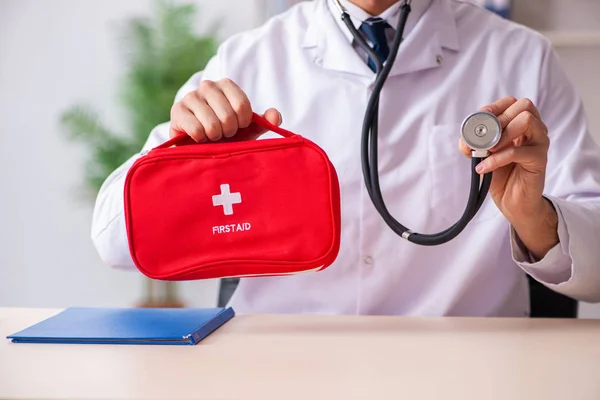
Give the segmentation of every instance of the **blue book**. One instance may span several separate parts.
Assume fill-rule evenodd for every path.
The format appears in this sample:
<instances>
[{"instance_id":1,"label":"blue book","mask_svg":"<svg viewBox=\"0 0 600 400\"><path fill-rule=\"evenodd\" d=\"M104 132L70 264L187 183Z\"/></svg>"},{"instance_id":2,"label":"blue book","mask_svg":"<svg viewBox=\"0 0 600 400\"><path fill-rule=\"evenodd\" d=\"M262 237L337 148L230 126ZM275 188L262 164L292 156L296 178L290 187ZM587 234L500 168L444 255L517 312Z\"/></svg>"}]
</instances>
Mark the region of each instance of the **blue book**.
<instances>
[{"instance_id":1,"label":"blue book","mask_svg":"<svg viewBox=\"0 0 600 400\"><path fill-rule=\"evenodd\" d=\"M189 309L133 308L68 308L58 314L7 337L16 343L93 344L135 344L158 345L195 345L236 315L232 307L224 308Z\"/></svg>"}]
</instances>

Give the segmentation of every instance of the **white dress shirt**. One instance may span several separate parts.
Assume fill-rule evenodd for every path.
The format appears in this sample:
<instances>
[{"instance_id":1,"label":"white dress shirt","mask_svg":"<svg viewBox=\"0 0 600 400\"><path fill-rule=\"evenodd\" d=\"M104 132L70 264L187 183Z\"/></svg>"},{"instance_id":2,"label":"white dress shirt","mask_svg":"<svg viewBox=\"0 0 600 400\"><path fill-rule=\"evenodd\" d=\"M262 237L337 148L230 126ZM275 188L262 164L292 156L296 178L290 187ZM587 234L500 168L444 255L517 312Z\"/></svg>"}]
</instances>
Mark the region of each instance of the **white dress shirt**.
<instances>
[{"instance_id":1,"label":"white dress shirt","mask_svg":"<svg viewBox=\"0 0 600 400\"><path fill-rule=\"evenodd\" d=\"M404 32L405 38L411 31L431 4L432 0L418 0L411 3L411 11L407 19ZM391 29L386 29L386 35L390 48L393 41L394 35L400 16L400 9L401 1L391 6L377 17L381 18L390 25ZM355 28L359 30L363 22L369 18L373 17L364 10L347 0L340 0L342 4L346 9ZM368 58L367 54L356 42L350 32L340 18L335 18L344 35L363 59L367 62ZM327 4L330 12L336 17L340 15L338 10L335 5L334 0L327 0ZM370 41L364 36L362 37L371 45Z\"/></svg>"},{"instance_id":2,"label":"white dress shirt","mask_svg":"<svg viewBox=\"0 0 600 400\"><path fill-rule=\"evenodd\" d=\"M183 86L176 99L195 89L201 80L231 78L246 92L256 113L275 106L283 115L283 126L316 142L328 153L339 175L342 199L342 245L336 262L324 271L293 276L242 279L230 303L238 313L280 313L525 316L530 312L526 272L551 289L583 301L600 301L600 150L589 134L583 106L547 39L537 33L470 4L452 0L415 0L407 33L381 96L379 166L381 188L389 210L400 222L419 233L439 232L455 222L464 210L469 190L470 161L456 149L462 120L469 114L504 96L528 97L537 105L551 137L545 193L558 210L560 243L538 262L533 262L490 197L459 237L438 247L422 247L403 240L390 230L370 202L361 174L360 143L362 121L375 76L356 49L328 0L316 0L299 4L255 30L239 34L224 42L211 62ZM108 178L98 195L91 236L102 259L113 267L135 269L128 251L123 214L123 184L128 169L139 154L135 155ZM168 139L167 121L150 132L144 151Z\"/></svg>"}]
</instances>

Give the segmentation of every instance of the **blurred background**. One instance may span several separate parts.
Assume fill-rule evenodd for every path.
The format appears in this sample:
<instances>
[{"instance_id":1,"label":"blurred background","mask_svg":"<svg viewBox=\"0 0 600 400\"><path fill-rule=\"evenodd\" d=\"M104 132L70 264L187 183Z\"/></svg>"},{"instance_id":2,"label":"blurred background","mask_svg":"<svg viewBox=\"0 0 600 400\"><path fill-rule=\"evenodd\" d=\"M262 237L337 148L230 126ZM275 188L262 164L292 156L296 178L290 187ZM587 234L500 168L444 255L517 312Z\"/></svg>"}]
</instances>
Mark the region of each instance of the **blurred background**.
<instances>
[{"instance_id":1,"label":"blurred background","mask_svg":"<svg viewBox=\"0 0 600 400\"><path fill-rule=\"evenodd\" d=\"M210 307L218 305L219 281L187 282L169 286L149 281L140 274L114 270L102 265L90 241L90 226L95 191L104 176L140 145L154 125L167 120L174 93L193 72L201 69L221 41L239 32L254 28L298 1L291 0L180 0L160 3L148 0L0 0L0 234L0 307L133 306L166 301L190 307ZM600 142L600 1L596 0L472 0L499 14L540 31L551 39L573 81L583 97L595 139ZM580 304L580 318L600 318L600 305ZM191 58L189 48L199 49Z\"/></svg>"}]
</instances>

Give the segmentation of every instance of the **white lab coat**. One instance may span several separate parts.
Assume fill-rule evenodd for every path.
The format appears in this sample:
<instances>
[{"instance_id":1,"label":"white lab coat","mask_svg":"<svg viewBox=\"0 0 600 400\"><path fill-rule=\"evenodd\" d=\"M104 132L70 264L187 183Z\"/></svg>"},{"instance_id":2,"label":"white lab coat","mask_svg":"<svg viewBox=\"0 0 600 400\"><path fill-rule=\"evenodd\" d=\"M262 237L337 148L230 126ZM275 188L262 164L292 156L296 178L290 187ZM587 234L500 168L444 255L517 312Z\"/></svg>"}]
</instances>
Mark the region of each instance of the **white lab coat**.
<instances>
[{"instance_id":1,"label":"white lab coat","mask_svg":"<svg viewBox=\"0 0 600 400\"><path fill-rule=\"evenodd\" d=\"M406 38L383 91L380 106L380 173L383 195L393 216L413 230L424 233L439 232L457 220L465 207L469 187L470 163L457 149L461 121L470 113L504 96L528 97L538 106L551 138L545 194L558 209L560 243L542 260L533 264L490 197L460 237L438 247L421 247L401 239L388 228L370 202L362 179L360 157L361 124L375 76L351 44L351 39L327 0L301 3L258 29L237 35L224 42L211 62L182 88L177 98L194 89L202 79L232 78L247 94L257 113L274 106L283 114L283 126L318 143L329 155L339 174L342 196L342 236L339 256L334 264L322 272L286 277L253 278L242 280L230 303L240 313L282 313L525 316L530 312L526 273L554 290L584 301L600 301L600 151L590 136L580 98L568 80L548 40L537 33L467 3L445 0L415 0ZM93 219L92 239L102 259L113 267L134 269L127 246L122 199L124 176L137 154L109 177L99 193ZM168 122L151 131L145 151L168 139Z\"/></svg>"}]
</instances>

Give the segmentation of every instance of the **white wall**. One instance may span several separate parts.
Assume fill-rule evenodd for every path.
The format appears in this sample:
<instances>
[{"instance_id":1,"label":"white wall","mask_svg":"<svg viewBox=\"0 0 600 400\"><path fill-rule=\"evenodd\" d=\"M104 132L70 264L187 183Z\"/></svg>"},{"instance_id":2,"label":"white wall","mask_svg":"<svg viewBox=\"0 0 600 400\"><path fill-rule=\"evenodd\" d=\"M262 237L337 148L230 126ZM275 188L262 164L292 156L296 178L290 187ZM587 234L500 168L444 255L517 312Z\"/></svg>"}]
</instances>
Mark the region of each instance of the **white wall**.
<instances>
[{"instance_id":1,"label":"white wall","mask_svg":"<svg viewBox=\"0 0 600 400\"><path fill-rule=\"evenodd\" d=\"M115 32L110 26L128 17L149 12L151 2L144 0L114 0L92 1L68 0L0 0L0 216L0 306L39 306L62 307L76 305L105 306L127 306L135 304L142 292L142 280L138 274L111 270L100 263L89 239L92 204L78 198L77 189L81 183L84 155L81 149L65 140L59 133L57 119L58 113L79 99L90 100L115 127L123 126L120 112L115 101L116 79L122 71ZM515 20L541 30L600 30L600 1L516 0ZM217 19L222 21L221 39L254 26L267 14L264 7L282 5L287 0L195 0L201 6L197 26L208 26ZM583 96L595 137L600 141L600 47L558 49L566 67ZM183 283L183 295L189 306L212 306L216 298L216 281ZM582 305L581 316L600 318L600 306ZM227 10L227 19L221 19Z\"/></svg>"},{"instance_id":2,"label":"white wall","mask_svg":"<svg viewBox=\"0 0 600 400\"><path fill-rule=\"evenodd\" d=\"M537 30L546 31L553 30L570 31L593 30L597 31L600 30L600 3L596 0L513 0L514 8L513 19Z\"/></svg>"},{"instance_id":3,"label":"white wall","mask_svg":"<svg viewBox=\"0 0 600 400\"><path fill-rule=\"evenodd\" d=\"M116 101L116 81L123 69L120 59L117 33L111 26L129 17L149 13L152 3L145 0L114 0L92 1L66 0L0 0L0 216L0 306L62 307L79 305L96 306L129 306L138 301L142 293L142 279L139 274L112 270L101 264L90 241L91 202L78 197L84 165L84 155L82 149L65 140L58 128L57 119L60 112L78 100L90 100L112 126L125 128ZM222 20L220 38L252 27L256 20L251 1L243 0L234 1L196 0L200 5L198 26L203 27ZM209 306L215 304L217 292L216 281L183 283L183 294L188 305ZM225 20L220 18L228 8L233 9Z\"/></svg>"}]
</instances>

